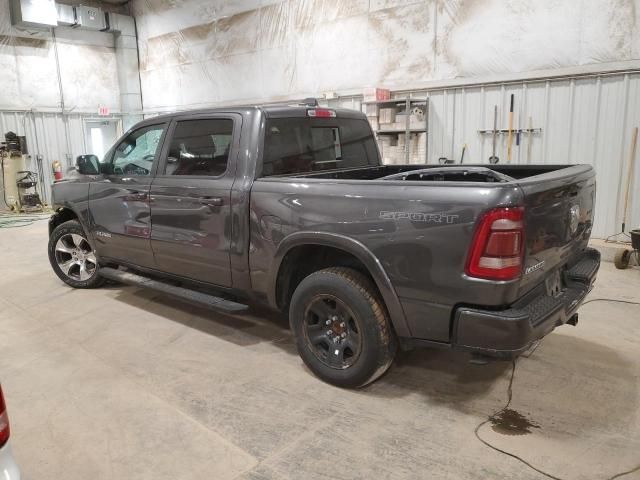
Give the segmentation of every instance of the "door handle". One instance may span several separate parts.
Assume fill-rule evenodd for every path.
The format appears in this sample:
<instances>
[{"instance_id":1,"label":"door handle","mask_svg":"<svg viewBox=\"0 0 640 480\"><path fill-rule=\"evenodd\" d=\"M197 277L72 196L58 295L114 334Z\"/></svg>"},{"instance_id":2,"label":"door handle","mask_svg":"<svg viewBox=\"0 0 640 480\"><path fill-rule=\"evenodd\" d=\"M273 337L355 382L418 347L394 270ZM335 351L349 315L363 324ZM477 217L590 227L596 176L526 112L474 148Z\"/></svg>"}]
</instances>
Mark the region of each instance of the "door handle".
<instances>
[{"instance_id":1,"label":"door handle","mask_svg":"<svg viewBox=\"0 0 640 480\"><path fill-rule=\"evenodd\" d=\"M138 192L133 195L134 197L135 198L139 200L146 200L147 198L147 193L143 192Z\"/></svg>"},{"instance_id":2,"label":"door handle","mask_svg":"<svg viewBox=\"0 0 640 480\"><path fill-rule=\"evenodd\" d=\"M126 199L130 201L146 201L148 198L148 194L145 192L129 191L126 196Z\"/></svg>"},{"instance_id":3,"label":"door handle","mask_svg":"<svg viewBox=\"0 0 640 480\"><path fill-rule=\"evenodd\" d=\"M225 203L222 197L205 197L200 200L200 203L207 206L214 207L221 206Z\"/></svg>"}]
</instances>

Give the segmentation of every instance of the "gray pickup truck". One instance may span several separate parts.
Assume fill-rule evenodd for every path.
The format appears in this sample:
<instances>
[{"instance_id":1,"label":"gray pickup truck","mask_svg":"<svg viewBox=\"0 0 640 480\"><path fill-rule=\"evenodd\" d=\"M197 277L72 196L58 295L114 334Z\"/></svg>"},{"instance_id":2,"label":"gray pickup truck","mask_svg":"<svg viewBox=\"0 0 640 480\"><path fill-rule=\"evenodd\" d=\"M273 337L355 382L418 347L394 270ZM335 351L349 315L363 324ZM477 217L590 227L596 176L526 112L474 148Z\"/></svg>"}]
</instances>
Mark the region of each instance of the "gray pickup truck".
<instances>
[{"instance_id":1,"label":"gray pickup truck","mask_svg":"<svg viewBox=\"0 0 640 480\"><path fill-rule=\"evenodd\" d=\"M591 288L600 264L599 252L587 247L593 220L596 176L589 165L382 165L373 132L361 112L305 106L228 107L148 118L130 129L100 161L93 156L78 157L78 177L53 186L55 212L50 221L49 257L54 272L75 289L97 287L107 279L151 288L228 312L240 312L250 303L262 303L288 314L299 352L307 366L323 380L342 387L359 387L376 379L389 368L398 347L424 346L461 349L483 357L514 358L559 325L577 323L577 309Z\"/></svg>"}]
</instances>

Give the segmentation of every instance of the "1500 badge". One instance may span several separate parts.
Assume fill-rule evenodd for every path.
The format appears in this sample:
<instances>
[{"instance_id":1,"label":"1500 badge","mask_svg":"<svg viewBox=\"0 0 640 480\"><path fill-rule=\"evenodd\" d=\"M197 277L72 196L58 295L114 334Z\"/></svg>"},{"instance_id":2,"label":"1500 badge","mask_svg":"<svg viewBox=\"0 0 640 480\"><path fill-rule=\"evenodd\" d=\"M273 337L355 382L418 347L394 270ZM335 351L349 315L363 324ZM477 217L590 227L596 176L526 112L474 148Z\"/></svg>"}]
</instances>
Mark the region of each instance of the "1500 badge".
<instances>
[{"instance_id":1,"label":"1500 badge","mask_svg":"<svg viewBox=\"0 0 640 480\"><path fill-rule=\"evenodd\" d=\"M404 219L417 222L434 223L440 223L453 224L459 217L459 215L451 215L443 213L439 213L431 214L415 212L403 212L381 211L379 217L382 219L399 220Z\"/></svg>"}]
</instances>

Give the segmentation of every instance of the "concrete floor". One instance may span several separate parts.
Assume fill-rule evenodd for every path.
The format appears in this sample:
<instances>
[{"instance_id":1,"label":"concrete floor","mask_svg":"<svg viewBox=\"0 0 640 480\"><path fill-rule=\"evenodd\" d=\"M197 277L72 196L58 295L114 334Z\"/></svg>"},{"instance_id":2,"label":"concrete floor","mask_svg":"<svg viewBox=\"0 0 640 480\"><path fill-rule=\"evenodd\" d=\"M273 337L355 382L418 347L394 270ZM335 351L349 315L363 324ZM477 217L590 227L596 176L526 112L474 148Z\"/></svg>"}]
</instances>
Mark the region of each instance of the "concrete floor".
<instances>
[{"instance_id":1,"label":"concrete floor","mask_svg":"<svg viewBox=\"0 0 640 480\"><path fill-rule=\"evenodd\" d=\"M475 426L505 403L511 364L469 365L467 356L447 351L418 350L400 354L390 372L375 384L361 391L343 391L320 382L305 369L295 352L285 320L259 312L240 317L224 316L130 287L112 287L90 291L72 290L60 282L50 269L46 254L46 221L28 227L0 230L0 376L8 403L14 451L26 479L178 479L363 478L486 478L539 479L544 477L515 460L485 447L473 436ZM531 422L530 433L509 436L487 424L479 432L487 441L518 455L554 475L569 479L603 479L640 464L640 306L595 302L582 307L579 327L564 326L549 336L531 356L517 361L512 408ZM640 301L640 269L617 271L604 263L592 298L609 297ZM640 471L624 478L640 478Z\"/></svg>"}]
</instances>

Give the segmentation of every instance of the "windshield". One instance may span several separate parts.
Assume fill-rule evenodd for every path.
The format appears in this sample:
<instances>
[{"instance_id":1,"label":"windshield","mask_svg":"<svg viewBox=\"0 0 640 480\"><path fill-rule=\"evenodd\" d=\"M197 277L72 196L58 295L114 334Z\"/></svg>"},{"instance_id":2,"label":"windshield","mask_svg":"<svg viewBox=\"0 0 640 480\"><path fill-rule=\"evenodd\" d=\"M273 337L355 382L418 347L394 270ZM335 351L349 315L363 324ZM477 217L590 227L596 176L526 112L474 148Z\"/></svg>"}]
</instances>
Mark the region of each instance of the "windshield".
<instances>
[{"instance_id":1,"label":"windshield","mask_svg":"<svg viewBox=\"0 0 640 480\"><path fill-rule=\"evenodd\" d=\"M372 166L379 166L379 159L374 137L367 121L363 119L319 118L277 118L268 120L266 126L265 150L262 176L282 175L327 170Z\"/></svg>"}]
</instances>

